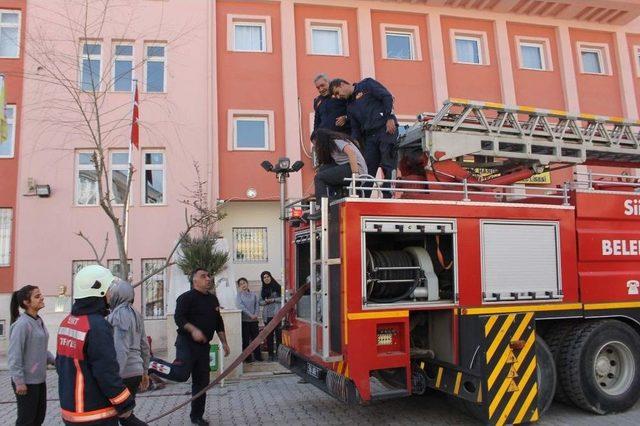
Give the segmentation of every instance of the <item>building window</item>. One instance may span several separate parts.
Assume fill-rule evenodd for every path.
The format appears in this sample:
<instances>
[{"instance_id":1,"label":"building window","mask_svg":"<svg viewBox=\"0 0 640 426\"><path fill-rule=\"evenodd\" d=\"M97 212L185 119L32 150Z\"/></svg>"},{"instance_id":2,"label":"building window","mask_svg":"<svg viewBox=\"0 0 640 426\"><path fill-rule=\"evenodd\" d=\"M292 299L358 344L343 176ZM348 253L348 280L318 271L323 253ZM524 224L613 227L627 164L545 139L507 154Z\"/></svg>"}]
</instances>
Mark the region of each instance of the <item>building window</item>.
<instances>
[{"instance_id":1,"label":"building window","mask_svg":"<svg viewBox=\"0 0 640 426\"><path fill-rule=\"evenodd\" d=\"M114 83L113 88L114 91L123 92L131 92L133 88L133 70L134 66L133 45L119 43L114 46L114 55L113 78Z\"/></svg>"},{"instance_id":2,"label":"building window","mask_svg":"<svg viewBox=\"0 0 640 426\"><path fill-rule=\"evenodd\" d=\"M609 61L608 46L603 44L593 44L579 43L578 47L580 54L581 73L592 74L598 74L603 75L610 74Z\"/></svg>"},{"instance_id":3,"label":"building window","mask_svg":"<svg viewBox=\"0 0 640 426\"><path fill-rule=\"evenodd\" d=\"M116 205L123 205L124 203L128 180L129 172L129 155L127 151L114 151L110 153L110 178L112 198L112 203Z\"/></svg>"},{"instance_id":4,"label":"building window","mask_svg":"<svg viewBox=\"0 0 640 426\"><path fill-rule=\"evenodd\" d=\"M122 277L122 272L121 263L119 259L111 259L113 260L108 260L107 265L108 268L114 276L126 279L130 277ZM131 276L131 260L128 260L128 267L129 273Z\"/></svg>"},{"instance_id":5,"label":"building window","mask_svg":"<svg viewBox=\"0 0 640 426\"><path fill-rule=\"evenodd\" d=\"M166 46L163 44L147 44L145 47L145 76L146 92L155 93L164 93L166 90Z\"/></svg>"},{"instance_id":6,"label":"building window","mask_svg":"<svg viewBox=\"0 0 640 426\"><path fill-rule=\"evenodd\" d=\"M96 91L100 90L102 77L101 50L101 43L94 41L83 43L81 65L81 89L84 91Z\"/></svg>"},{"instance_id":7,"label":"building window","mask_svg":"<svg viewBox=\"0 0 640 426\"><path fill-rule=\"evenodd\" d=\"M94 153L90 151L80 151L76 153L76 205L82 206L97 205L99 200L98 187L98 175L93 160Z\"/></svg>"},{"instance_id":8,"label":"building window","mask_svg":"<svg viewBox=\"0 0 640 426\"><path fill-rule=\"evenodd\" d=\"M6 138L0 142L0 158L13 158L15 149L15 133L16 125L15 127L16 105L7 105L5 109L5 116L7 120L7 129Z\"/></svg>"},{"instance_id":9,"label":"building window","mask_svg":"<svg viewBox=\"0 0 640 426\"><path fill-rule=\"evenodd\" d=\"M386 54L388 59L396 59L413 60L415 57L413 36L411 33L393 32L386 32L385 36L386 44Z\"/></svg>"},{"instance_id":10,"label":"building window","mask_svg":"<svg viewBox=\"0 0 640 426\"><path fill-rule=\"evenodd\" d=\"M458 30L451 30L452 38L453 61L457 63L479 65L489 65L487 37L485 32Z\"/></svg>"},{"instance_id":11,"label":"building window","mask_svg":"<svg viewBox=\"0 0 640 426\"><path fill-rule=\"evenodd\" d=\"M0 266L9 266L11 258L11 235L13 214L13 210L10 208L0 208Z\"/></svg>"},{"instance_id":12,"label":"building window","mask_svg":"<svg viewBox=\"0 0 640 426\"><path fill-rule=\"evenodd\" d=\"M262 22L234 22L234 51L247 52L266 52L266 37L265 24Z\"/></svg>"},{"instance_id":13,"label":"building window","mask_svg":"<svg viewBox=\"0 0 640 426\"><path fill-rule=\"evenodd\" d=\"M229 110L229 139L228 150L253 150L255 151L274 150L274 136L273 123L274 115L272 111L253 110Z\"/></svg>"},{"instance_id":14,"label":"building window","mask_svg":"<svg viewBox=\"0 0 640 426\"><path fill-rule=\"evenodd\" d=\"M319 55L342 56L349 56L348 48L347 25L346 21L330 20L312 20L308 19L305 21L306 31L306 46L308 54Z\"/></svg>"},{"instance_id":15,"label":"building window","mask_svg":"<svg viewBox=\"0 0 640 426\"><path fill-rule=\"evenodd\" d=\"M0 10L0 57L5 58L19 58L20 33L20 12L5 10Z\"/></svg>"},{"instance_id":16,"label":"building window","mask_svg":"<svg viewBox=\"0 0 640 426\"><path fill-rule=\"evenodd\" d=\"M636 73L639 78L640 76L640 46L634 46L634 51L633 49L634 54L636 69L637 73Z\"/></svg>"},{"instance_id":17,"label":"building window","mask_svg":"<svg viewBox=\"0 0 640 426\"><path fill-rule=\"evenodd\" d=\"M232 228L233 238L233 254L234 263L247 263L268 262L267 247L267 228Z\"/></svg>"},{"instance_id":18,"label":"building window","mask_svg":"<svg viewBox=\"0 0 640 426\"><path fill-rule=\"evenodd\" d=\"M142 287L142 308L145 318L153 319L165 317L165 305L166 295L165 276L166 268L164 270L154 275L143 282ZM151 274L165 265L165 259L142 259L142 279Z\"/></svg>"},{"instance_id":19,"label":"building window","mask_svg":"<svg viewBox=\"0 0 640 426\"><path fill-rule=\"evenodd\" d=\"M521 69L544 71L552 71L553 69L552 59L550 53L550 43L548 38L537 38L516 36L515 38L518 49L519 64Z\"/></svg>"},{"instance_id":20,"label":"building window","mask_svg":"<svg viewBox=\"0 0 640 426\"><path fill-rule=\"evenodd\" d=\"M165 159L164 152L158 151L146 151L143 156L144 158L144 186L143 190L144 198L144 204L150 205L157 204L164 204L165 196Z\"/></svg>"}]
</instances>

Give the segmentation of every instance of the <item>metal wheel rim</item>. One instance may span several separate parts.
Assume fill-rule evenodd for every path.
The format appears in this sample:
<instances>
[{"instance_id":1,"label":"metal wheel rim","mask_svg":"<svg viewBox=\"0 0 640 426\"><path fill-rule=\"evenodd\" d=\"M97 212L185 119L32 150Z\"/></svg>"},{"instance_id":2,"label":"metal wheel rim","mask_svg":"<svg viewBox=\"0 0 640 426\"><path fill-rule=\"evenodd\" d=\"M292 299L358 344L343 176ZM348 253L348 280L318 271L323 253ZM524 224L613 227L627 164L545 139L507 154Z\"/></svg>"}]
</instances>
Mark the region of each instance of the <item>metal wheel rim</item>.
<instances>
[{"instance_id":1,"label":"metal wheel rim","mask_svg":"<svg viewBox=\"0 0 640 426\"><path fill-rule=\"evenodd\" d=\"M612 341L604 344L600 348L596 353L594 361L593 376L600 390L606 394L613 396L622 394L630 388L635 376L635 360L631 350L627 345L619 341Z\"/></svg>"}]
</instances>

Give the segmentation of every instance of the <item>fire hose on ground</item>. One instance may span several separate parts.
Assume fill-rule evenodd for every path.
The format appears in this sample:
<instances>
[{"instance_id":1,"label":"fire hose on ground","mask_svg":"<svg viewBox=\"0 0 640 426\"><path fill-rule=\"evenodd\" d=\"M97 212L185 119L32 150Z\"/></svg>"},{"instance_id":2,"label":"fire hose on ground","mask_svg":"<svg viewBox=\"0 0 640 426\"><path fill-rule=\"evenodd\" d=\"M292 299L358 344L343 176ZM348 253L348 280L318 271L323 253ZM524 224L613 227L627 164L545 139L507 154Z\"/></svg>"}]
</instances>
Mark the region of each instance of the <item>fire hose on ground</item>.
<instances>
[{"instance_id":1,"label":"fire hose on ground","mask_svg":"<svg viewBox=\"0 0 640 426\"><path fill-rule=\"evenodd\" d=\"M210 390L224 379L253 352L270 333L276 328L289 312L293 309L309 287L308 283L298 289L298 290L293 296L280 310L276 315L264 328L259 334L229 366L212 382L191 398L163 413L153 418L145 421L151 423L171 414L184 407Z\"/></svg>"}]
</instances>

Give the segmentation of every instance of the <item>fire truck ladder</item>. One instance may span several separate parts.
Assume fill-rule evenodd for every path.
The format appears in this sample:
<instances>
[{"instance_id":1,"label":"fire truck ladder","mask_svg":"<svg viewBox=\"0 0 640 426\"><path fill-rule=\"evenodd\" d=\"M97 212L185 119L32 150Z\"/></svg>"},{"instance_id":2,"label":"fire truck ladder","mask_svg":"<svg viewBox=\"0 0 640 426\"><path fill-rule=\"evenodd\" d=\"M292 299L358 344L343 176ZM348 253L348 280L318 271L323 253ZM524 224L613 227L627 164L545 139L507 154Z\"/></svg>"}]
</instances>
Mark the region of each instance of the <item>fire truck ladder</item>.
<instances>
[{"instance_id":1,"label":"fire truck ladder","mask_svg":"<svg viewBox=\"0 0 640 426\"><path fill-rule=\"evenodd\" d=\"M439 160L452 159L469 154L518 159L526 163L545 165L552 163L594 163L617 162L640 163L640 122L621 118L583 114L573 115L565 111L542 109L524 106L510 106L505 104L457 99L451 99L444 102L443 108L436 115L422 114L417 117L422 124L409 129L401 146L420 141L423 149Z\"/></svg>"},{"instance_id":2,"label":"fire truck ladder","mask_svg":"<svg viewBox=\"0 0 640 426\"><path fill-rule=\"evenodd\" d=\"M321 198L320 209L321 215L320 228L318 229L315 219L310 221L310 300L311 307L310 315L311 352L326 362L336 362L342 360L342 355L330 354L330 328L329 295L329 266L340 264L340 258L329 259L329 206L328 197ZM321 351L318 350L317 327L320 326L322 331ZM320 258L317 258L316 235L319 231L320 238ZM316 203L310 202L310 213L316 212ZM320 288L318 291L317 269L318 265L320 269ZM318 319L318 306L321 306L321 315Z\"/></svg>"}]
</instances>

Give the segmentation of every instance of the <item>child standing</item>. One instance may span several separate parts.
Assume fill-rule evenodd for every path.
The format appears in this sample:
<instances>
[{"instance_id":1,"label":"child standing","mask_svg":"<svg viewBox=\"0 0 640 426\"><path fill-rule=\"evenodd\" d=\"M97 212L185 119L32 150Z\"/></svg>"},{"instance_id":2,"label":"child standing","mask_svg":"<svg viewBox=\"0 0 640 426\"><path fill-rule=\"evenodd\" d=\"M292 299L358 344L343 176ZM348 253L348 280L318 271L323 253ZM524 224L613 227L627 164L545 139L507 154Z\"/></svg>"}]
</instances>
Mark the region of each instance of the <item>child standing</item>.
<instances>
[{"instance_id":1,"label":"child standing","mask_svg":"<svg viewBox=\"0 0 640 426\"><path fill-rule=\"evenodd\" d=\"M49 334L42 320L37 313L45 306L44 297L37 286L26 285L12 294L10 305L11 324L9 333L8 365L11 376L12 386L16 394L17 404L17 418L16 425L40 425L44 422L46 411L46 370L47 364L54 364L56 358L47 350ZM24 309L24 314L20 315L19 308Z\"/></svg>"},{"instance_id":2,"label":"child standing","mask_svg":"<svg viewBox=\"0 0 640 426\"><path fill-rule=\"evenodd\" d=\"M257 295L253 294L249 289L249 284L246 278L238 278L237 283L239 290L236 300L237 308L242 311L242 330L243 350L250 345L250 343L259 335L258 322L259 304ZM248 357L246 362L250 363L254 361L263 361L260 349L260 345L253 351L253 357Z\"/></svg>"}]
</instances>

